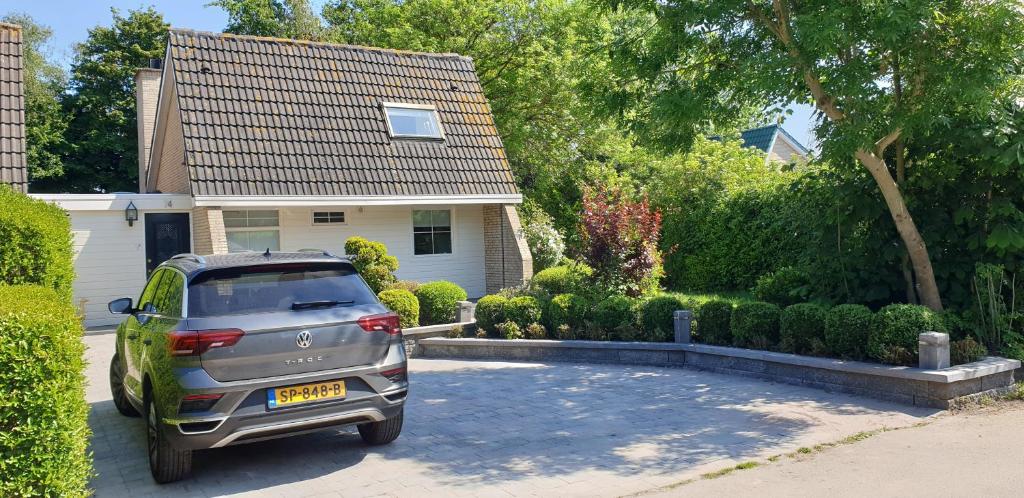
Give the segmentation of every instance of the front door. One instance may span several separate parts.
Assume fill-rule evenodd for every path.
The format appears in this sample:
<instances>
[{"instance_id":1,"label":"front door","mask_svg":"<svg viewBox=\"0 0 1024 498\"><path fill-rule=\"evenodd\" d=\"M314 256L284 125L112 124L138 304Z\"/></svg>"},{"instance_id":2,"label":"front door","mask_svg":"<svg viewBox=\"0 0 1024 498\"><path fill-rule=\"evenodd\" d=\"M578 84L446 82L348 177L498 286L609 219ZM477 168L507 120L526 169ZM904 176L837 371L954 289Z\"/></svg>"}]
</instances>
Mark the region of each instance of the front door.
<instances>
[{"instance_id":1,"label":"front door","mask_svg":"<svg viewBox=\"0 0 1024 498\"><path fill-rule=\"evenodd\" d=\"M189 213L146 213L145 217L146 243L146 255L147 275L151 273L157 266L171 257L178 254L191 252L189 217Z\"/></svg>"}]
</instances>

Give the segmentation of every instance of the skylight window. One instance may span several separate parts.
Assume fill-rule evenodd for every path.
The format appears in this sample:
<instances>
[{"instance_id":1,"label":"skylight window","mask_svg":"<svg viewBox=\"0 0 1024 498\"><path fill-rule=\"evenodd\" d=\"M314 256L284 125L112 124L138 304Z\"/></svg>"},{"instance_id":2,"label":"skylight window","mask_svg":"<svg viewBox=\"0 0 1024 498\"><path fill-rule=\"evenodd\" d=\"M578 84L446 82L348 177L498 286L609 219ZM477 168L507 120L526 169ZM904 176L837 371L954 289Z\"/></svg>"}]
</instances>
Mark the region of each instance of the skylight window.
<instances>
[{"instance_id":1,"label":"skylight window","mask_svg":"<svg viewBox=\"0 0 1024 498\"><path fill-rule=\"evenodd\" d=\"M435 107L431 105L384 103L384 109L391 136L398 138L411 138L444 139L438 118Z\"/></svg>"}]
</instances>

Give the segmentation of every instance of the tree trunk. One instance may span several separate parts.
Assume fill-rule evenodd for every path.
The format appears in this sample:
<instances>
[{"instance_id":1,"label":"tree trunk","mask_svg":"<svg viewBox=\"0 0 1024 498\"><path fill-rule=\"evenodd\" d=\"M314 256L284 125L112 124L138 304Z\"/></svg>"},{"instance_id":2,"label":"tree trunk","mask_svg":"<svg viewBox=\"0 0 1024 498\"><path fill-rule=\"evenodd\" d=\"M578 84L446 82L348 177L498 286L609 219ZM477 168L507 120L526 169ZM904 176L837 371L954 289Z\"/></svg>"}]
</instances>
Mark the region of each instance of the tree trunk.
<instances>
[{"instance_id":1,"label":"tree trunk","mask_svg":"<svg viewBox=\"0 0 1024 498\"><path fill-rule=\"evenodd\" d=\"M935 311L942 311L941 300L927 248L906 206L899 188L893 179L883 159L868 151L860 150L854 155L867 168L880 188L898 232L906 248L917 279L918 295L922 304Z\"/></svg>"}]
</instances>

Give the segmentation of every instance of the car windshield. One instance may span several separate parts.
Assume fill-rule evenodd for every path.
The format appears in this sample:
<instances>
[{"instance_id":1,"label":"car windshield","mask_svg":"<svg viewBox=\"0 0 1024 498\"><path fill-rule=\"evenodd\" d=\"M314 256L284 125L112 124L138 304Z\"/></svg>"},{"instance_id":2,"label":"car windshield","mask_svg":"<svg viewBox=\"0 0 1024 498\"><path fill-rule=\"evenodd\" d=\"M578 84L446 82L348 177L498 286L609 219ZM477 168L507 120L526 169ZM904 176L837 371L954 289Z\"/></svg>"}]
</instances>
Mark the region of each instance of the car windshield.
<instances>
[{"instance_id":1,"label":"car windshield","mask_svg":"<svg viewBox=\"0 0 1024 498\"><path fill-rule=\"evenodd\" d=\"M302 264L281 264L211 270L198 275L190 282L188 290L189 316L200 317L283 311L300 311L307 309L375 303L377 298L349 264Z\"/></svg>"}]
</instances>

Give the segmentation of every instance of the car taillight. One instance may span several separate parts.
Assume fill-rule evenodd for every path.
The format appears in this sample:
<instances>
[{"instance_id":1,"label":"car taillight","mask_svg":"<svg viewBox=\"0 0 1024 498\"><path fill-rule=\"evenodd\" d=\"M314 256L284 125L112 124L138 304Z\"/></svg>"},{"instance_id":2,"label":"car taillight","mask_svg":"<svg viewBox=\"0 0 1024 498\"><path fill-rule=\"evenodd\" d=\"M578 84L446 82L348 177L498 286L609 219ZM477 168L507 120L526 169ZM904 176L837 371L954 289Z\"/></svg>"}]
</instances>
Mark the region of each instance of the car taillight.
<instances>
[{"instance_id":1,"label":"car taillight","mask_svg":"<svg viewBox=\"0 0 1024 498\"><path fill-rule=\"evenodd\" d=\"M407 380L407 370L403 367L391 369L380 372L380 375L386 378L390 381L394 383L402 381Z\"/></svg>"},{"instance_id":2,"label":"car taillight","mask_svg":"<svg viewBox=\"0 0 1024 498\"><path fill-rule=\"evenodd\" d=\"M400 322L399 316L394 313L379 314L364 316L357 320L358 325L366 332L384 332L390 335L396 335L401 333Z\"/></svg>"},{"instance_id":3,"label":"car taillight","mask_svg":"<svg viewBox=\"0 0 1024 498\"><path fill-rule=\"evenodd\" d=\"M179 413L196 412L208 411L218 401L223 397L223 393L216 393L214 394L192 394L184 396L181 401L179 408Z\"/></svg>"},{"instance_id":4,"label":"car taillight","mask_svg":"<svg viewBox=\"0 0 1024 498\"><path fill-rule=\"evenodd\" d=\"M169 347L172 356L195 356L200 355L213 348L234 346L242 337L245 333L239 329L214 329L212 330L186 331L173 332L169 334Z\"/></svg>"}]
</instances>

